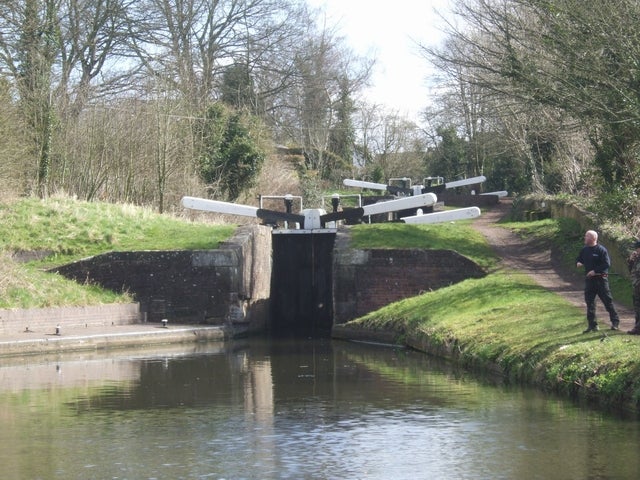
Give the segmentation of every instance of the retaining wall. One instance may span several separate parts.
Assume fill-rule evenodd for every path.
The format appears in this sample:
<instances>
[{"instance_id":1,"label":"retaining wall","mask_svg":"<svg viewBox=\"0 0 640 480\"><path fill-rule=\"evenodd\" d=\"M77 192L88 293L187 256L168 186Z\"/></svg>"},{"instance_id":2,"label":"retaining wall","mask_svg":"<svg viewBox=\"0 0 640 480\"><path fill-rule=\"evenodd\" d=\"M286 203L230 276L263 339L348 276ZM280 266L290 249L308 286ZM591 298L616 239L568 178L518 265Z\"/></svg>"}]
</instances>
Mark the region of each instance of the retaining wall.
<instances>
[{"instance_id":1,"label":"retaining wall","mask_svg":"<svg viewBox=\"0 0 640 480\"><path fill-rule=\"evenodd\" d=\"M271 260L271 228L262 226L248 225L240 227L230 240L221 244L217 250L182 251L113 252L81 260L52 270L79 282L87 281L115 291L128 291L139 301L142 321L159 322L166 317L171 323L194 323L218 325L226 324L243 325L249 329L259 329L263 327L269 311L268 302L270 294Z\"/></svg>"},{"instance_id":2,"label":"retaining wall","mask_svg":"<svg viewBox=\"0 0 640 480\"><path fill-rule=\"evenodd\" d=\"M423 250L419 249L393 250L362 250L349 248L348 239L344 233L339 233L336 239L336 246L334 254L333 289L334 313L334 325L344 323L399 300L450 285L466 279L483 277L487 274L474 262L452 250Z\"/></svg>"},{"instance_id":3,"label":"retaining wall","mask_svg":"<svg viewBox=\"0 0 640 480\"><path fill-rule=\"evenodd\" d=\"M70 327L85 326L127 325L138 323L141 319L139 304L116 304L79 307L63 307L24 309L0 309L0 332L5 334L28 331L49 331L54 334L57 325L64 329Z\"/></svg>"},{"instance_id":4,"label":"retaining wall","mask_svg":"<svg viewBox=\"0 0 640 480\"><path fill-rule=\"evenodd\" d=\"M494 206L500 202L500 198L496 195L474 195L467 193L458 193L445 191L438 194L438 201L445 203L443 205L461 208L476 206L481 208L484 207Z\"/></svg>"}]
</instances>

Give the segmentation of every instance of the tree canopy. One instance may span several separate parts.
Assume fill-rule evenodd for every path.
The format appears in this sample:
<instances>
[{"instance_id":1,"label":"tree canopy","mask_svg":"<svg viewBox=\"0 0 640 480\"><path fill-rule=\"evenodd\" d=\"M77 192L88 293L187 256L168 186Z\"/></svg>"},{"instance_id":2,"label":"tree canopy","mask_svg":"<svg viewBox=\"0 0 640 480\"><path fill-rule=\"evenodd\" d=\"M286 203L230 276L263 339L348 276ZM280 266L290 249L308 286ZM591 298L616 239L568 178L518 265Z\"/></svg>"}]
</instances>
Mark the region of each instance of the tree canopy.
<instances>
[{"instance_id":1,"label":"tree canopy","mask_svg":"<svg viewBox=\"0 0 640 480\"><path fill-rule=\"evenodd\" d=\"M0 74L1 122L2 188L21 195L62 191L88 199L98 198L154 205L160 212L186 194L236 199L250 188L269 154L284 146L299 153L300 167L310 188L332 187L347 175L380 181L409 176L416 182L427 176L463 177L485 174L487 190L508 189L513 195L530 192L567 193L590 198L612 198L605 203L620 206L618 214L640 216L640 66L640 35L635 27L640 19L640 3L634 0L456 0L442 44L420 46L422 57L436 68L430 97L415 100L427 105L421 126L362 96L370 78L375 59L356 56L336 27L328 26L321 12L310 9L302 0L187 0L176 2L157 0L5 0L0 7Z\"/></svg>"},{"instance_id":2,"label":"tree canopy","mask_svg":"<svg viewBox=\"0 0 640 480\"><path fill-rule=\"evenodd\" d=\"M640 14L640 4L634 0L581 2L577 0L459 0L454 10L456 21L450 22L446 43L440 46L423 46L423 53L441 72L440 112L430 112L435 118L452 123L472 145L480 138L491 159L505 159L504 152L510 152L514 162L519 162L531 178L527 190L590 194L598 190L624 189L639 192L638 162L640 97L638 80L640 73L637 61L640 37L635 27ZM502 136L501 141L490 140L487 132Z\"/></svg>"}]
</instances>

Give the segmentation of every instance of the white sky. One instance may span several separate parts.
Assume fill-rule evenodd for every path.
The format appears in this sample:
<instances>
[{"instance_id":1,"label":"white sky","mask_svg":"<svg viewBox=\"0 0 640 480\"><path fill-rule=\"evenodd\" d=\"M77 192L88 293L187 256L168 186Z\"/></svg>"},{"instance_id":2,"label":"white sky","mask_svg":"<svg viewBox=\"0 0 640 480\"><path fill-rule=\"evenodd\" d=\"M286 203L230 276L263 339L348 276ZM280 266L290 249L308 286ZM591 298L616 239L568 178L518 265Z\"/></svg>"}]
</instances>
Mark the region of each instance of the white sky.
<instances>
[{"instance_id":1,"label":"white sky","mask_svg":"<svg viewBox=\"0 0 640 480\"><path fill-rule=\"evenodd\" d=\"M339 33L345 36L348 43L358 55L371 54L376 58L376 64L372 78L372 88L365 93L370 102L383 105L390 111L396 111L418 122L418 113L428 105L427 78L429 74L429 65L426 60L419 56L416 42L427 45L438 45L442 38L441 27L442 21L434 11L445 14L451 0L307 0L311 6L325 8L328 29L337 24Z\"/></svg>"}]
</instances>

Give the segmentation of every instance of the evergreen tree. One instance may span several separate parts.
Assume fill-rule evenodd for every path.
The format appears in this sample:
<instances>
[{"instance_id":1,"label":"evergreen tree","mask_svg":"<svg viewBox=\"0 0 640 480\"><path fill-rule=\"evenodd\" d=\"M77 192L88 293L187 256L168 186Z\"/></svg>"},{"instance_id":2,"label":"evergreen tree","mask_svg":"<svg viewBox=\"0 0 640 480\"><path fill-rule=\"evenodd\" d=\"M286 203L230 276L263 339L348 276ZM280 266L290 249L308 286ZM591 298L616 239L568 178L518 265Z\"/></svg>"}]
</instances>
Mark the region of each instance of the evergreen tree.
<instances>
[{"instance_id":1,"label":"evergreen tree","mask_svg":"<svg viewBox=\"0 0 640 480\"><path fill-rule=\"evenodd\" d=\"M239 111L230 109L218 103L209 107L204 115L204 119L198 122L196 129L201 142L198 163L198 172L214 197L223 197L231 201L236 200L243 190L252 186L260 170L266 155L260 145L260 139L257 119Z\"/></svg>"}]
</instances>

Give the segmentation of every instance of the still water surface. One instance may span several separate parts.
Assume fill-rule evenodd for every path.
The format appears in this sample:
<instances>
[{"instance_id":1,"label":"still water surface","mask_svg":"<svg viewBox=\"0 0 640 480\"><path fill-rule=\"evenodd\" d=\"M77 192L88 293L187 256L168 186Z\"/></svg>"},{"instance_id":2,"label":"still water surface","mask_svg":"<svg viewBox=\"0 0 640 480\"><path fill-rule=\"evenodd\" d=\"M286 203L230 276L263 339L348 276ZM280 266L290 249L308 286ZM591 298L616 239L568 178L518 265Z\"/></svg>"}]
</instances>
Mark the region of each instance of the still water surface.
<instances>
[{"instance_id":1,"label":"still water surface","mask_svg":"<svg viewBox=\"0 0 640 480\"><path fill-rule=\"evenodd\" d=\"M0 469L3 479L468 479L640 479L640 422L593 411L527 390L496 385L455 370L418 352L337 341L279 341L249 340L203 346L175 347L145 351L115 351L105 354L5 361L0 366Z\"/></svg>"}]
</instances>

